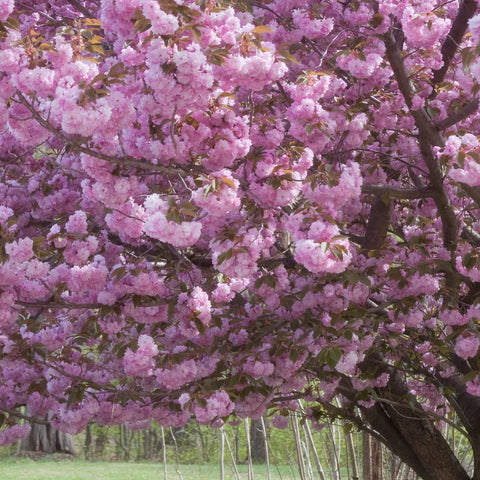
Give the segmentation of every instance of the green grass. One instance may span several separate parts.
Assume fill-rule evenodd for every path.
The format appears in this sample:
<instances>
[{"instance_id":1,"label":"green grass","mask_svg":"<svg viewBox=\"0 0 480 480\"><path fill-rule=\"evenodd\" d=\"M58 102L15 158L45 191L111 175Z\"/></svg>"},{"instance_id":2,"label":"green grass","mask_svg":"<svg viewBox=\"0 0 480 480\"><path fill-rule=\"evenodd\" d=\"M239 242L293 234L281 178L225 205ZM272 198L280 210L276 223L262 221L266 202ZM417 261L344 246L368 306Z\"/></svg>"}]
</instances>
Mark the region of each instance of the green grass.
<instances>
[{"instance_id":1,"label":"green grass","mask_svg":"<svg viewBox=\"0 0 480 480\"><path fill-rule=\"evenodd\" d=\"M93 462L76 461L65 461L17 459L10 458L0 461L0 479L5 480L164 480L163 464L141 463ZM220 480L220 465L210 464L202 465L179 465L180 476L176 471L175 465L167 465L168 480ZM284 466L276 467L271 465L271 480L297 480L299 476L294 467ZM265 465L254 465L254 480L267 480L267 470ZM225 465L225 480L236 480L229 465ZM247 465L239 465L240 479L247 479Z\"/></svg>"}]
</instances>

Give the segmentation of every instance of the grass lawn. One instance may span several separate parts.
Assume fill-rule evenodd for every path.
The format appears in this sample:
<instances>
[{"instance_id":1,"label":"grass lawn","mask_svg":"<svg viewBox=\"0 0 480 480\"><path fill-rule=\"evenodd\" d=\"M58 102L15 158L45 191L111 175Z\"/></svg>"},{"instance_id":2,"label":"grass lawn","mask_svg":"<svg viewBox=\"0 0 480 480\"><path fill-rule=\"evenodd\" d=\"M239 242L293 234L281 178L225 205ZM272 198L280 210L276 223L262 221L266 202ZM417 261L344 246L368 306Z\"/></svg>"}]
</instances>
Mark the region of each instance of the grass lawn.
<instances>
[{"instance_id":1,"label":"grass lawn","mask_svg":"<svg viewBox=\"0 0 480 480\"><path fill-rule=\"evenodd\" d=\"M19 459L10 458L0 462L0 479L5 480L164 480L164 470L162 464L143 463L122 463L71 461L59 461ZM180 465L177 473L175 465L167 465L168 480L220 480L220 470L219 465L211 464L204 465ZM284 466L279 467L271 466L271 480L297 480L299 476L294 467ZM267 470L265 465L254 465L254 480L267 480ZM229 465L225 465L225 480L235 480L235 477ZM247 479L247 465L238 465L241 480Z\"/></svg>"}]
</instances>

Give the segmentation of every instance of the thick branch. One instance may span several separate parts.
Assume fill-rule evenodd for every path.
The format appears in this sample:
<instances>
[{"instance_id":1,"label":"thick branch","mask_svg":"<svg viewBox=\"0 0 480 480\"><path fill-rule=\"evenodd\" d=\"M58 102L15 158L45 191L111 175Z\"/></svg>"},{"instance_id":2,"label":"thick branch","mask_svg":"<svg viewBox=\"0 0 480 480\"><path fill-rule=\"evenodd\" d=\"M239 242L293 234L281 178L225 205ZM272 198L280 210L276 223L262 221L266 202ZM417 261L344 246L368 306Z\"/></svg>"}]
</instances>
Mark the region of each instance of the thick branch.
<instances>
[{"instance_id":1,"label":"thick branch","mask_svg":"<svg viewBox=\"0 0 480 480\"><path fill-rule=\"evenodd\" d=\"M383 196L384 195L391 197L403 199L413 199L428 198L433 196L434 192L431 188L427 187L411 188L404 188L381 184L362 184L362 193L371 193Z\"/></svg>"},{"instance_id":2,"label":"thick branch","mask_svg":"<svg viewBox=\"0 0 480 480\"><path fill-rule=\"evenodd\" d=\"M413 90L408 73L405 67L401 51L399 50L397 42L391 30L384 35L384 40L387 56L400 90L407 106L410 110L420 134L432 145L440 146L444 146L444 141L437 129L432 120L423 107L417 110L411 110L412 102Z\"/></svg>"},{"instance_id":3,"label":"thick branch","mask_svg":"<svg viewBox=\"0 0 480 480\"><path fill-rule=\"evenodd\" d=\"M442 435L433 424L427 412L423 412L421 406L410 398L408 387L399 372L384 361L380 353L371 353L359 367L364 371L374 369L378 372L385 372L389 374L389 380L387 386L378 390L379 401L384 397L389 401L380 406L377 402L375 410L369 409L362 409L367 420L374 428L384 430L386 436L394 434L393 451L412 466L425 480L469 480L468 476ZM421 468L412 463L412 458L406 458L405 454L410 450L414 452L413 460L420 462ZM395 441L398 437L404 440L397 446ZM409 448L404 447L406 442Z\"/></svg>"},{"instance_id":4,"label":"thick branch","mask_svg":"<svg viewBox=\"0 0 480 480\"><path fill-rule=\"evenodd\" d=\"M467 29L469 19L473 17L477 8L477 0L463 0L459 8L457 15L447 36L442 46L441 50L443 62L443 66L438 70L435 71L433 77L433 84L438 84L442 82L461 41Z\"/></svg>"},{"instance_id":5,"label":"thick branch","mask_svg":"<svg viewBox=\"0 0 480 480\"><path fill-rule=\"evenodd\" d=\"M453 293L458 290L459 275L455 268L455 259L453 258L457 243L458 225L455 214L443 184L443 174L432 150L432 146L442 146L446 143L438 131L432 120L423 108L416 110L411 110L418 132L418 142L422 156L428 168L431 187L434 191L433 198L442 222L443 237L444 245L452 254L452 271L446 277L446 287ZM412 103L411 99L412 89L408 74L400 51L391 30L389 30L384 37L388 58L401 92L407 105L411 109Z\"/></svg>"},{"instance_id":6,"label":"thick branch","mask_svg":"<svg viewBox=\"0 0 480 480\"><path fill-rule=\"evenodd\" d=\"M474 200L478 207L480 207L480 187L478 186L474 187L461 182L461 186L464 191L470 196L470 198Z\"/></svg>"},{"instance_id":7,"label":"thick branch","mask_svg":"<svg viewBox=\"0 0 480 480\"><path fill-rule=\"evenodd\" d=\"M393 205L388 196L384 198L377 196L371 208L367 225L365 236L362 243L362 248L367 250L378 249L383 245L387 234L393 209Z\"/></svg>"},{"instance_id":8,"label":"thick branch","mask_svg":"<svg viewBox=\"0 0 480 480\"><path fill-rule=\"evenodd\" d=\"M445 119L437 123L436 122L436 127L440 130L444 130L454 125L463 120L473 113L478 109L479 105L479 98L477 97L463 107L457 112L451 115Z\"/></svg>"}]
</instances>

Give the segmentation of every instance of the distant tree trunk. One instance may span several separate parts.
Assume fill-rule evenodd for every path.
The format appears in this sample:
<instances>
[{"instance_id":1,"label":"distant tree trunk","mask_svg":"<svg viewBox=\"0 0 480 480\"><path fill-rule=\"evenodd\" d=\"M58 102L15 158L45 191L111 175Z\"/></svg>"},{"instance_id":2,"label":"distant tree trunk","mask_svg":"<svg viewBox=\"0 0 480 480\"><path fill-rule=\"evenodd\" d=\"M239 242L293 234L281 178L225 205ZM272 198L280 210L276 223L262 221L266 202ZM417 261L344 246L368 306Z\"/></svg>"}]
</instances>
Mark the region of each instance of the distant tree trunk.
<instances>
[{"instance_id":1,"label":"distant tree trunk","mask_svg":"<svg viewBox=\"0 0 480 480\"><path fill-rule=\"evenodd\" d=\"M265 463L267 454L265 441L263 429L262 424L260 419L255 420L251 420L250 429L251 453L252 461L258 463Z\"/></svg>"},{"instance_id":2,"label":"distant tree trunk","mask_svg":"<svg viewBox=\"0 0 480 480\"><path fill-rule=\"evenodd\" d=\"M93 441L91 429L91 425L87 423L85 434L84 449L84 453L85 459L90 460L92 460L92 447Z\"/></svg>"},{"instance_id":3,"label":"distant tree trunk","mask_svg":"<svg viewBox=\"0 0 480 480\"><path fill-rule=\"evenodd\" d=\"M99 459L103 459L105 451L105 446L108 438L105 429L102 428L97 435L95 440L94 453L94 459L98 460Z\"/></svg>"},{"instance_id":4,"label":"distant tree trunk","mask_svg":"<svg viewBox=\"0 0 480 480\"><path fill-rule=\"evenodd\" d=\"M153 442L152 427L148 428L150 429L144 431L143 434L143 459L146 460L153 460Z\"/></svg>"},{"instance_id":5,"label":"distant tree trunk","mask_svg":"<svg viewBox=\"0 0 480 480\"><path fill-rule=\"evenodd\" d=\"M367 433L365 431L362 436L363 444L363 480L382 480L382 452L381 443L376 439Z\"/></svg>"},{"instance_id":6,"label":"distant tree trunk","mask_svg":"<svg viewBox=\"0 0 480 480\"><path fill-rule=\"evenodd\" d=\"M63 453L72 455L76 455L76 452L72 435L61 432L57 430L50 425L38 424L33 423L29 435L21 441L20 450L24 452L36 452L45 454L58 453Z\"/></svg>"}]
</instances>

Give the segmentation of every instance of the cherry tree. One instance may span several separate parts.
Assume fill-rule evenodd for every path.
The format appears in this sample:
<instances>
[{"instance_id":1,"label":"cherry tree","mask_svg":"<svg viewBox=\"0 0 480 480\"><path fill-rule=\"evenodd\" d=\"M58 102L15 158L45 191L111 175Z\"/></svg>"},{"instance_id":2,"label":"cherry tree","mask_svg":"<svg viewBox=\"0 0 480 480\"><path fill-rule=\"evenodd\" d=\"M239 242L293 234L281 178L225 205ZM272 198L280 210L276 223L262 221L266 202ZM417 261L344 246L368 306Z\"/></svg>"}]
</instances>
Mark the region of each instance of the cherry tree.
<instances>
[{"instance_id":1,"label":"cherry tree","mask_svg":"<svg viewBox=\"0 0 480 480\"><path fill-rule=\"evenodd\" d=\"M217 0L0 0L0 378L1 446L28 435L29 421L49 417L55 429L78 434L90 422L144 429L153 420L165 426L183 426L192 416L201 424L219 426L232 417L259 418L268 411L278 427L303 400L307 416L315 423L338 416L376 436L425 480L480 479L480 220L479 18L476 0L387 0L383 1ZM465 469L440 431L443 422L451 422L469 442L473 453L473 469Z\"/></svg>"}]
</instances>

